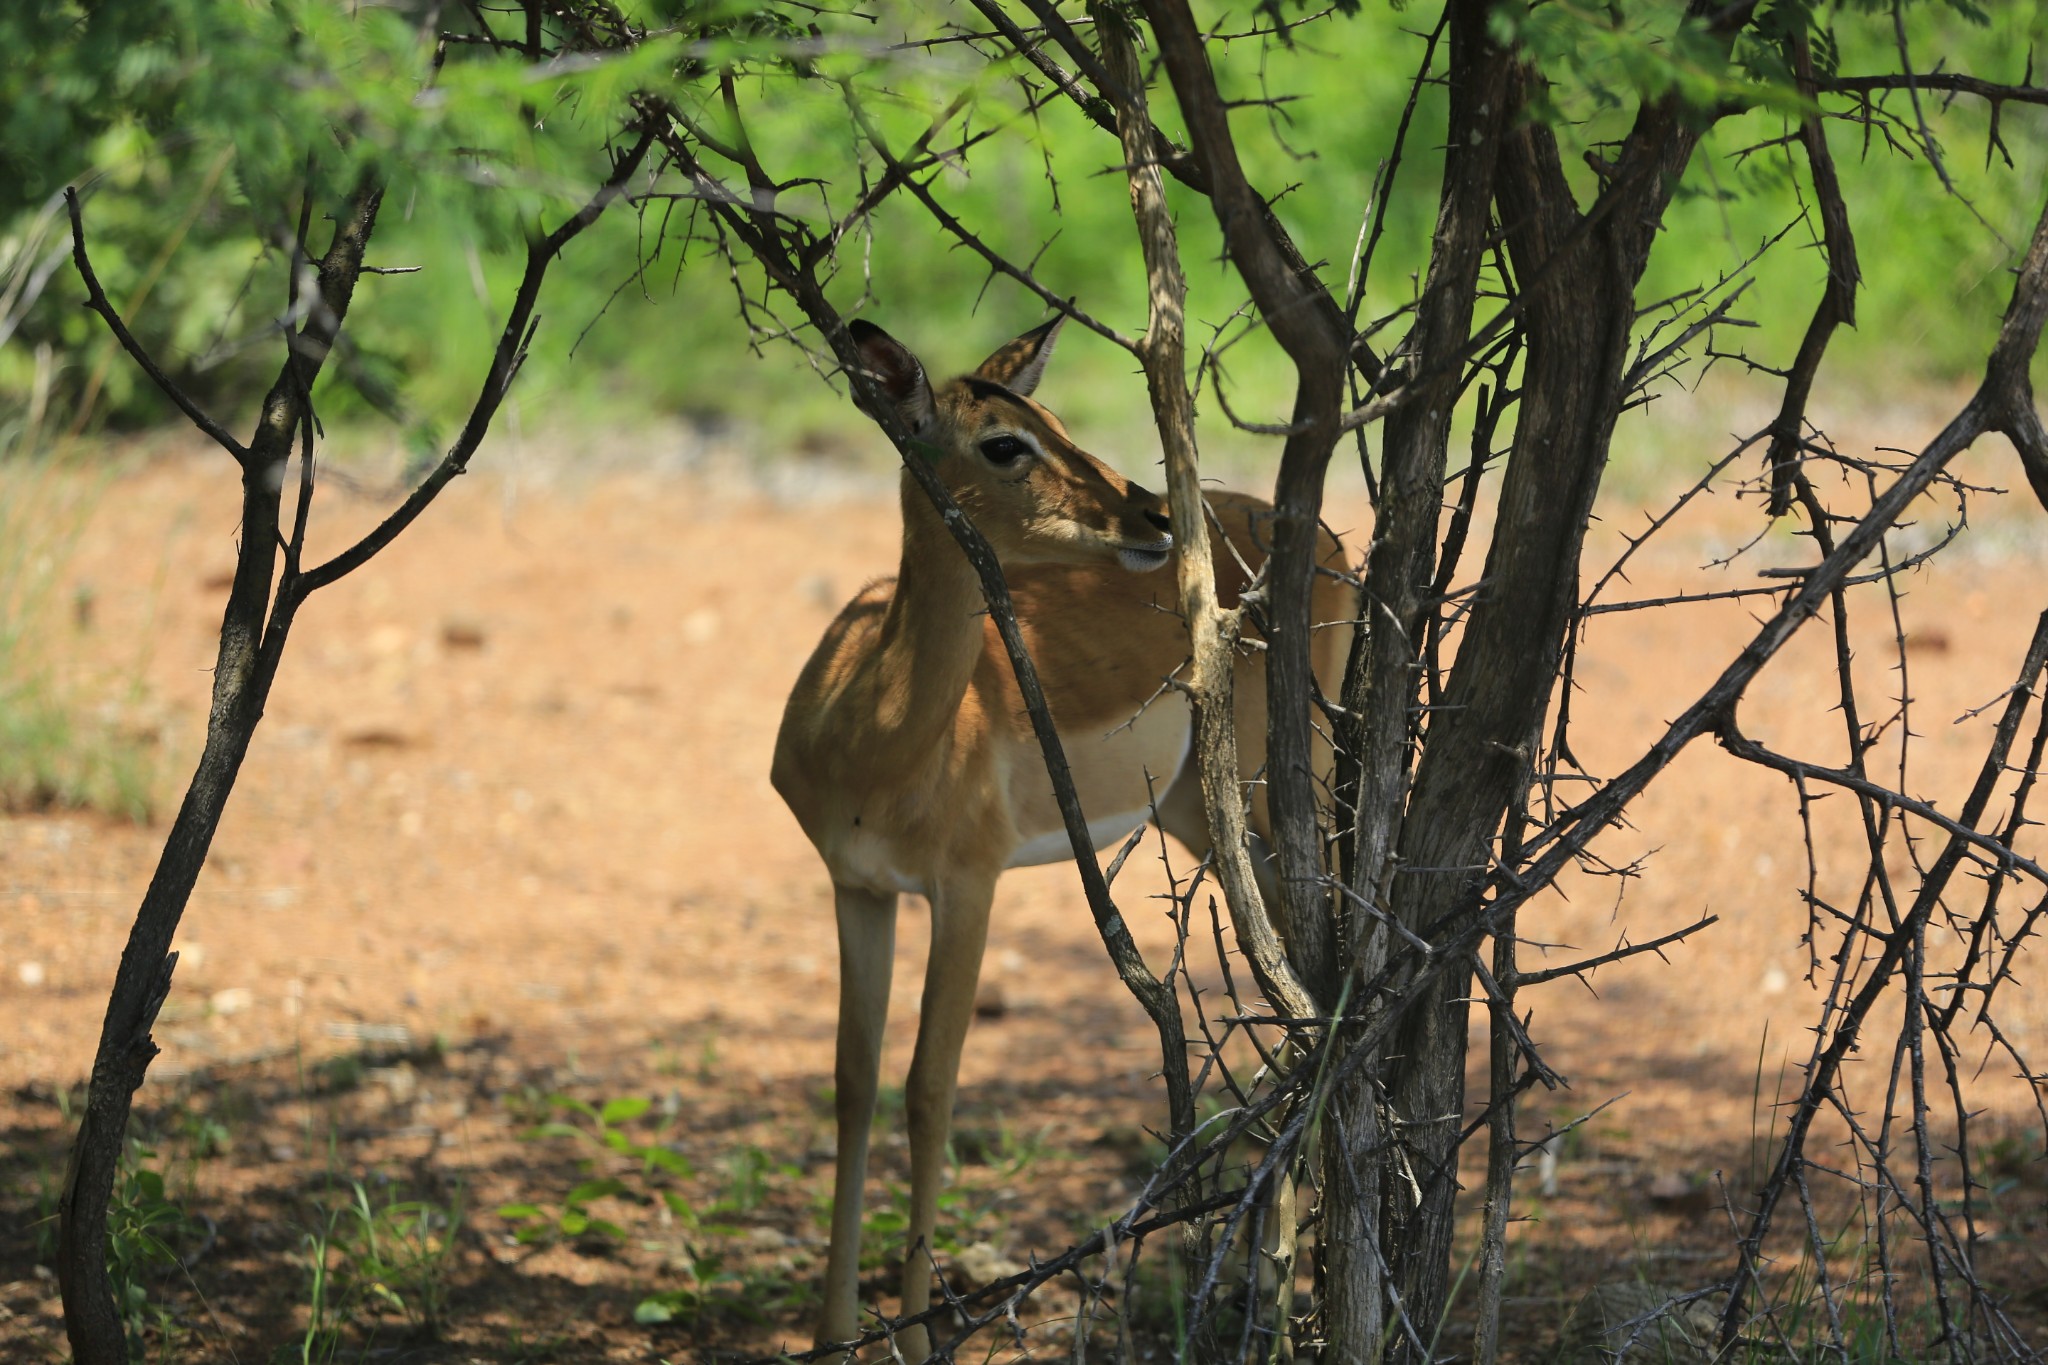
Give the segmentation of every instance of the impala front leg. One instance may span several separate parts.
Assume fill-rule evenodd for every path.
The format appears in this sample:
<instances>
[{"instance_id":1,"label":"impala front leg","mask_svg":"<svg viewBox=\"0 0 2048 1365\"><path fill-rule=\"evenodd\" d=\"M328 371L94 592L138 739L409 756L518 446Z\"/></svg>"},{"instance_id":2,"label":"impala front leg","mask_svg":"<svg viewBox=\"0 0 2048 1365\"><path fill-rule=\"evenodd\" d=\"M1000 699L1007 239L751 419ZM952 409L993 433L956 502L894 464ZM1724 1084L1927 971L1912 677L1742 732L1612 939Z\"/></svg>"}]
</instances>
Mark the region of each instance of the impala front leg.
<instances>
[{"instance_id":1,"label":"impala front leg","mask_svg":"<svg viewBox=\"0 0 2048 1365\"><path fill-rule=\"evenodd\" d=\"M932 935L916 1046L906 1091L911 1157L911 1202L904 1271L902 1310L905 1317L921 1313L929 1307L932 1269L932 1243L962 1047L969 1027L986 940L994 883L993 875L942 885L932 899ZM904 1332L898 1340L905 1359L914 1365L929 1354L928 1334L922 1326Z\"/></svg>"},{"instance_id":2,"label":"impala front leg","mask_svg":"<svg viewBox=\"0 0 2048 1365\"><path fill-rule=\"evenodd\" d=\"M858 1333L858 1286L864 1188L882 1045L891 985L898 896L834 884L840 955L840 996L835 1073L837 1155L830 1242L819 1337L821 1344L850 1340Z\"/></svg>"}]
</instances>

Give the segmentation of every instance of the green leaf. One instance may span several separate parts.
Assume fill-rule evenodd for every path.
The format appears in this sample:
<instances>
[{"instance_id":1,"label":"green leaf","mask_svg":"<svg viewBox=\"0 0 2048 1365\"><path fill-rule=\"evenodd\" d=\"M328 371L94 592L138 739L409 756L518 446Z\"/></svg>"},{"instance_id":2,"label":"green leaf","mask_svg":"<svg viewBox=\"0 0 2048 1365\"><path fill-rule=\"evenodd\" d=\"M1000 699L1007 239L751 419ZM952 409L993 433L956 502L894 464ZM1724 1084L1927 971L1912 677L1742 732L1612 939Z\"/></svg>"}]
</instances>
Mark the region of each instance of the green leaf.
<instances>
[{"instance_id":1,"label":"green leaf","mask_svg":"<svg viewBox=\"0 0 2048 1365\"><path fill-rule=\"evenodd\" d=\"M670 1322L680 1318L694 1318L701 1307L701 1295L692 1290L676 1289L653 1294L641 1300L634 1310L634 1318L637 1324L648 1325Z\"/></svg>"},{"instance_id":2,"label":"green leaf","mask_svg":"<svg viewBox=\"0 0 2048 1365\"><path fill-rule=\"evenodd\" d=\"M556 1121L540 1124L526 1130L520 1135L523 1140L531 1141L549 1138L561 1138L582 1139L588 1136L585 1130L574 1125Z\"/></svg>"},{"instance_id":3,"label":"green leaf","mask_svg":"<svg viewBox=\"0 0 2048 1365\"><path fill-rule=\"evenodd\" d=\"M599 1114L601 1121L608 1125L628 1122L646 1113L652 1106L652 1100L642 1097L619 1097L605 1103Z\"/></svg>"},{"instance_id":4,"label":"green leaf","mask_svg":"<svg viewBox=\"0 0 2048 1365\"><path fill-rule=\"evenodd\" d=\"M641 1154L649 1170L658 1169L680 1177L688 1177L694 1173L694 1166L685 1156L669 1148L651 1145L641 1149Z\"/></svg>"},{"instance_id":5,"label":"green leaf","mask_svg":"<svg viewBox=\"0 0 2048 1365\"><path fill-rule=\"evenodd\" d=\"M548 1096L546 1102L552 1107L580 1113L593 1120L603 1122L602 1117L596 1108L585 1101L569 1096L557 1093Z\"/></svg>"},{"instance_id":6,"label":"green leaf","mask_svg":"<svg viewBox=\"0 0 2048 1365\"><path fill-rule=\"evenodd\" d=\"M565 1204L580 1205L597 1198L623 1194L627 1189L619 1179L607 1177L584 1182L573 1188L565 1198Z\"/></svg>"}]
</instances>

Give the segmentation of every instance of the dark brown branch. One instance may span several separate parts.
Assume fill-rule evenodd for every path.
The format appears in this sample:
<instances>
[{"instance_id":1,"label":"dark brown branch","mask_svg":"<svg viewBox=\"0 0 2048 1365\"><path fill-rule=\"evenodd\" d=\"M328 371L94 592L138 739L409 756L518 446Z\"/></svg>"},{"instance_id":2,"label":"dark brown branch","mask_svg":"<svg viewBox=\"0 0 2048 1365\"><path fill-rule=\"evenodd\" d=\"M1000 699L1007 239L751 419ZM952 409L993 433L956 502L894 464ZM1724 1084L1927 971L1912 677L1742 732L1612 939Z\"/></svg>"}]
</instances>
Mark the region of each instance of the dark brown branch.
<instances>
[{"instance_id":1,"label":"dark brown branch","mask_svg":"<svg viewBox=\"0 0 2048 1365\"><path fill-rule=\"evenodd\" d=\"M1891 932L1881 935L1882 950L1860 989L1842 1010L1830 1039L1818 1034L1802 1092L1792 1110L1774 1169L1758 1195L1758 1203L1741 1242L1735 1281L1720 1328L1724 1346L1735 1338L1743 1324L1744 1290L1756 1273L1754 1264L1785 1186L1802 1163L1806 1134L1832 1088L1837 1071L1859 1043L1863 1023L1910 952L1918 946L1921 931L1962 860L1966 845L1981 840L1976 830L2004 769L2011 745L2032 692L2048 662L2048 613L2042 614L1976 782L1956 821L1947 822L1951 835L1939 858L1923 877L1918 895ZM1916 1117L1925 1113L1924 1103L1915 1105ZM2043 216L2043 228L2048 231L2048 213Z\"/></svg>"},{"instance_id":2,"label":"dark brown branch","mask_svg":"<svg viewBox=\"0 0 2048 1365\"><path fill-rule=\"evenodd\" d=\"M2027 873L2048 887L2048 869L2020 854L1999 836L1986 834L1953 817L1945 816L1931 803L1888 788L1849 769L1812 764L1778 753L1748 738L1729 719L1718 728L1717 737L1730 755L1782 773L1799 781L1816 781L1847 790L1887 807L1911 814L1991 856L1995 864Z\"/></svg>"},{"instance_id":3,"label":"dark brown branch","mask_svg":"<svg viewBox=\"0 0 2048 1365\"><path fill-rule=\"evenodd\" d=\"M993 271L1012 278L1039 296L1041 300L1127 351L1137 353L1137 342L1078 308L1071 299L1044 287L1028 268L1020 267L986 243L939 202L928 184L906 171L900 159L890 152L882 135L847 85L844 93L862 135L883 161L888 178L908 189L947 232L981 256Z\"/></svg>"},{"instance_id":4,"label":"dark brown branch","mask_svg":"<svg viewBox=\"0 0 2048 1365\"><path fill-rule=\"evenodd\" d=\"M906 182L915 171L923 168L922 163L932 138L968 104L970 91L962 90L933 120L902 157L891 157L879 145L886 162L884 175L865 190L853 206L822 236L803 250L799 260L806 268L815 268L855 225L864 221L885 198ZM849 106L855 104L851 84L841 84ZM878 144L879 140L870 133L870 141Z\"/></svg>"},{"instance_id":5,"label":"dark brown branch","mask_svg":"<svg viewBox=\"0 0 2048 1365\"><path fill-rule=\"evenodd\" d=\"M100 315L121 346L152 381L196 427L234 456L238 463L247 461L248 451L178 386L131 333L107 297L91 265L87 252L78 195L74 188L66 186L64 196L72 228L74 262L88 290L87 307Z\"/></svg>"},{"instance_id":6,"label":"dark brown branch","mask_svg":"<svg viewBox=\"0 0 2048 1365\"><path fill-rule=\"evenodd\" d=\"M1005 16L996 0L973 0L976 6L1020 52L1102 129L1116 135L1115 105L1109 98L1089 95L1079 81L1044 54L1042 48ZM1179 182L1208 198L1214 195L1212 175L1200 159L1173 144L1155 125L1148 134L1152 160ZM1300 279L1316 284L1316 269L1300 251L1264 195L1257 195L1257 213L1265 230L1291 271ZM1056 24L1044 16L1057 13L1046 0L1026 0L1078 67L1105 90L1100 63L1064 22ZM1381 382L1386 364L1362 337L1353 337L1351 357L1369 383ZM1317 284L1321 297L1316 306L1326 313L1325 324L1349 330L1337 302Z\"/></svg>"},{"instance_id":7,"label":"dark brown branch","mask_svg":"<svg viewBox=\"0 0 2048 1365\"><path fill-rule=\"evenodd\" d=\"M2029 484L2044 507L2048 509L2048 434L2035 405L2030 369L2048 314L2048 207L2044 207L2043 215L2023 259L2015 292L1986 374L1986 388L1992 396L1991 426L2006 435L2017 451Z\"/></svg>"},{"instance_id":8,"label":"dark brown branch","mask_svg":"<svg viewBox=\"0 0 2048 1365\"><path fill-rule=\"evenodd\" d=\"M1822 121L1816 109L1802 120L1799 137L1809 164L1822 218L1824 255L1828 267L1827 280L1786 381L1781 409L1773 424L1765 464L1770 473L1769 516L1778 517L1790 510L1793 487L1791 473L1800 452L1811 388L1832 335L1839 325L1855 325L1855 295L1860 276L1854 239ZM1795 72L1801 93L1811 97L1818 87L1807 38L1803 28L1793 40Z\"/></svg>"},{"instance_id":9,"label":"dark brown branch","mask_svg":"<svg viewBox=\"0 0 2048 1365\"><path fill-rule=\"evenodd\" d=\"M892 1320L848 1342L824 1344L804 1352L788 1352L742 1360L736 1365L782 1365L786 1362L836 1361L849 1351L895 1339L895 1335L913 1325L935 1326L954 1321L961 1309L984 1303L992 1306L980 1315L959 1314L967 1323L938 1358L952 1359L951 1351L996 1321L1033 1292L1107 1250L1235 1205L1242 1191L1230 1189L1145 1217L1166 1204L1170 1189L1147 1190L1124 1215L1048 1260L1034 1260L1032 1267L960 1295L949 1290L945 1300L915 1316Z\"/></svg>"},{"instance_id":10,"label":"dark brown branch","mask_svg":"<svg viewBox=\"0 0 2048 1365\"><path fill-rule=\"evenodd\" d=\"M1947 91L1975 95L1991 101L2048 105L2048 87L1997 83L1962 74L1938 73L1904 73L1841 77L1815 77L1811 84L1817 92L1865 94L1882 90L1915 89Z\"/></svg>"},{"instance_id":11,"label":"dark brown branch","mask_svg":"<svg viewBox=\"0 0 2048 1365\"><path fill-rule=\"evenodd\" d=\"M1719 921L1719 915L1707 915L1685 927L1640 944L1623 943L1610 952L1569 964L1533 971L1516 971L1505 983L1513 990L1568 976L1578 976L1602 966L1647 953L1656 952L1673 943L1681 941Z\"/></svg>"}]
</instances>

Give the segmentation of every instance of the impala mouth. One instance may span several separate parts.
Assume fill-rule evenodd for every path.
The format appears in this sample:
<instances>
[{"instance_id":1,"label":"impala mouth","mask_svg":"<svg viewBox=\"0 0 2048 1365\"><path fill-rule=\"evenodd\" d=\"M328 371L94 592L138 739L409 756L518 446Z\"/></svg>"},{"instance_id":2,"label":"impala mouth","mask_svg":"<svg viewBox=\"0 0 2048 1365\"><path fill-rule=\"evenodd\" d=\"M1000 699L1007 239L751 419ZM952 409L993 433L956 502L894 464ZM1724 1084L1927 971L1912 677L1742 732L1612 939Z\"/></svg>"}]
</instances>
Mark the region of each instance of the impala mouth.
<instances>
[{"instance_id":1,"label":"impala mouth","mask_svg":"<svg viewBox=\"0 0 2048 1365\"><path fill-rule=\"evenodd\" d=\"M1121 564L1128 571L1138 573L1154 571L1164 566L1168 561L1174 542L1169 534L1153 544L1145 546L1125 546L1118 549L1118 557Z\"/></svg>"}]
</instances>

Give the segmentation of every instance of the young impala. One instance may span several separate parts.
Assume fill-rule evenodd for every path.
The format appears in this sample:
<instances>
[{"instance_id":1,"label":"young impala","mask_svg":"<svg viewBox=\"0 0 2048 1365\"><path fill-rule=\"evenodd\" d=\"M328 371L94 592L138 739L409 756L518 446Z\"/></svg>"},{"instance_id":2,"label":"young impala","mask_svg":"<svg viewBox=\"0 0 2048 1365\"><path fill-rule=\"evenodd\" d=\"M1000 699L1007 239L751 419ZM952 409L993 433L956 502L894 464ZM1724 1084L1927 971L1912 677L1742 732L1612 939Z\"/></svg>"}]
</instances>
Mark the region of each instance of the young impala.
<instances>
[{"instance_id":1,"label":"young impala","mask_svg":"<svg viewBox=\"0 0 2048 1365\"><path fill-rule=\"evenodd\" d=\"M901 1303L905 1316L928 1308L932 1235L962 1045L971 1016L996 881L1004 869L1070 858L1068 841L1009 662L986 611L976 575L918 486L904 476L899 574L866 587L833 621L790 694L778 738L771 779L826 863L834 887L841 968L836 1064L837 1166L820 1341L855 1336L863 1190L891 976L898 895L921 894L931 904L931 946L907 1095L912 1187ZM914 355L876 326L852 324L863 363L916 436L937 449L936 471L999 556L1098 848L1117 841L1149 817L1156 779L1159 822L1199 855L1209 846L1185 702L1160 684L1185 661L1187 647L1168 564L1175 544L1162 501L1076 446L1057 417L1031 399L1060 328L1058 319L1005 345L972 374L933 389ZM1209 501L1222 527L1214 557L1220 598L1232 604L1262 557L1258 522L1268 507L1252 498L1216 494ZM1239 665L1236 685L1241 771L1254 775L1264 762L1264 670L1255 654ZM1350 614L1337 579L1319 575L1316 620L1331 623ZM1334 687L1347 631L1318 636L1319 674ZM897 1341L911 1363L928 1353L921 1327ZM1327 537L1324 564L1341 569L1341 547ZM1265 832L1264 800L1253 796L1251 826Z\"/></svg>"}]
</instances>

